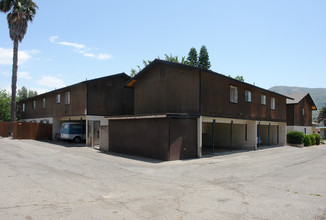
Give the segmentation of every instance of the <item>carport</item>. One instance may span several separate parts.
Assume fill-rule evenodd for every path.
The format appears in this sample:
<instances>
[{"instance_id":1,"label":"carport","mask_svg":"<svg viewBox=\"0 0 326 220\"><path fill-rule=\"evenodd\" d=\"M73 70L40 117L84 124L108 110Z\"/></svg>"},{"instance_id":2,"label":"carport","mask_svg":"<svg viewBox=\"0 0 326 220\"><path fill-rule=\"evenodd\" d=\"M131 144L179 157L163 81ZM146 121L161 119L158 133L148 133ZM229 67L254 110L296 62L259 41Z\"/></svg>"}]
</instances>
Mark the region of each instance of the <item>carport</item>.
<instances>
[{"instance_id":1,"label":"carport","mask_svg":"<svg viewBox=\"0 0 326 220\"><path fill-rule=\"evenodd\" d=\"M280 142L280 135L279 129L280 131L280 125L269 123L264 123L258 122L257 127L257 147L265 146L278 145Z\"/></svg>"},{"instance_id":2,"label":"carport","mask_svg":"<svg viewBox=\"0 0 326 220\"><path fill-rule=\"evenodd\" d=\"M202 117L201 125L202 131L202 154L211 154L217 152L229 151L245 149L256 149L256 125L255 121L249 120L245 120L222 118Z\"/></svg>"},{"instance_id":3,"label":"carport","mask_svg":"<svg viewBox=\"0 0 326 220\"><path fill-rule=\"evenodd\" d=\"M86 122L86 116L72 116L68 117L69 116L65 117L54 117L53 120L53 128L52 132L53 134L53 138L55 138L59 137L61 126L63 122L74 122L81 123L85 124Z\"/></svg>"},{"instance_id":4,"label":"carport","mask_svg":"<svg viewBox=\"0 0 326 220\"><path fill-rule=\"evenodd\" d=\"M218 152L222 152L238 150L251 150L256 149L262 146L281 145L285 145L285 138L286 122L257 121L253 120L246 120L226 118L208 117L203 116L197 119L198 143L198 147L197 156L200 157L206 154L213 154Z\"/></svg>"}]
</instances>

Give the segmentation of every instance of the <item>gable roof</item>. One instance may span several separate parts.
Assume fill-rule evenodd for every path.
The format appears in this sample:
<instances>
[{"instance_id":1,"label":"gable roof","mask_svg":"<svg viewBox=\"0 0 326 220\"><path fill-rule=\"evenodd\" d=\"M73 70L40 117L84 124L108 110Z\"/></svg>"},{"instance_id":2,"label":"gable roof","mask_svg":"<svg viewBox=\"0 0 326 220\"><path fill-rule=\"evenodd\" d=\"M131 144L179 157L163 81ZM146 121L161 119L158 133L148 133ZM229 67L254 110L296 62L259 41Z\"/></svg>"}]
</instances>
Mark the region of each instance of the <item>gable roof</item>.
<instances>
[{"instance_id":1,"label":"gable roof","mask_svg":"<svg viewBox=\"0 0 326 220\"><path fill-rule=\"evenodd\" d=\"M313 110L317 110L317 108L312 98L309 93L303 93L299 94L295 94L287 95L293 98L292 100L288 99L287 99L286 103L289 104L297 104L302 100L307 97L310 103L311 103L312 109Z\"/></svg>"},{"instance_id":2,"label":"gable roof","mask_svg":"<svg viewBox=\"0 0 326 220\"><path fill-rule=\"evenodd\" d=\"M235 79L216 72L198 67L196 67L184 64L167 61L158 59L156 59L153 61L139 72L135 76L125 83L125 86L128 87L133 88L139 79L151 68L155 65L159 64L163 64L168 65L177 66L194 70L205 71L205 72L221 77L229 79L227 80L235 81L235 82L247 85L251 87L257 88L264 91L280 96L281 96L287 99L293 99L293 98L274 92L248 83L240 81Z\"/></svg>"}]
</instances>

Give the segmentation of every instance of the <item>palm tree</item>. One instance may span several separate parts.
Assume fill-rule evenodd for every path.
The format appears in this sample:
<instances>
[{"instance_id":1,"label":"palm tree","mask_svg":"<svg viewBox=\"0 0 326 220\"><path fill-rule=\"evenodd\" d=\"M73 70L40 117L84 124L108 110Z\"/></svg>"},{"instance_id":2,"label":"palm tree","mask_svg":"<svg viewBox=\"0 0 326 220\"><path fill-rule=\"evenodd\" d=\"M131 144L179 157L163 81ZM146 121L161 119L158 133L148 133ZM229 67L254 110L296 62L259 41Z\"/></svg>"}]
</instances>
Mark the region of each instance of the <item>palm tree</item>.
<instances>
[{"instance_id":1,"label":"palm tree","mask_svg":"<svg viewBox=\"0 0 326 220\"><path fill-rule=\"evenodd\" d=\"M19 42L22 42L27 30L28 22L32 22L36 13L36 9L39 7L31 0L0 0L0 11L5 12L3 13L8 13L7 17L10 35L10 37L13 41L13 58L12 81L12 90L11 108L10 131L9 131L11 136L13 133L13 123L16 119L16 98L18 62L18 48Z\"/></svg>"},{"instance_id":2,"label":"palm tree","mask_svg":"<svg viewBox=\"0 0 326 220\"><path fill-rule=\"evenodd\" d=\"M319 114L317 118L318 123L322 121L325 121L326 119L326 104L319 110Z\"/></svg>"}]
</instances>

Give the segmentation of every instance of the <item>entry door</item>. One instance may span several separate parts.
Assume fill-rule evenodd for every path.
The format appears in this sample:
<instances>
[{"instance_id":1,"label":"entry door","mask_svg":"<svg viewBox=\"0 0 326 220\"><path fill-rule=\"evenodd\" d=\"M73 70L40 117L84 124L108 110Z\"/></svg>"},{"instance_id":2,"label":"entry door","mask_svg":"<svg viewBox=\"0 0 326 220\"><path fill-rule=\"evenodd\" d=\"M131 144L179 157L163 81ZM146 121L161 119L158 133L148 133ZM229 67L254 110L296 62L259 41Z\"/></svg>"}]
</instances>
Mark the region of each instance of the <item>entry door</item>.
<instances>
[{"instance_id":1,"label":"entry door","mask_svg":"<svg viewBox=\"0 0 326 220\"><path fill-rule=\"evenodd\" d=\"M88 132L89 142L89 146L93 146L92 147L99 145L99 139L100 125L100 121L89 121L88 124Z\"/></svg>"}]
</instances>

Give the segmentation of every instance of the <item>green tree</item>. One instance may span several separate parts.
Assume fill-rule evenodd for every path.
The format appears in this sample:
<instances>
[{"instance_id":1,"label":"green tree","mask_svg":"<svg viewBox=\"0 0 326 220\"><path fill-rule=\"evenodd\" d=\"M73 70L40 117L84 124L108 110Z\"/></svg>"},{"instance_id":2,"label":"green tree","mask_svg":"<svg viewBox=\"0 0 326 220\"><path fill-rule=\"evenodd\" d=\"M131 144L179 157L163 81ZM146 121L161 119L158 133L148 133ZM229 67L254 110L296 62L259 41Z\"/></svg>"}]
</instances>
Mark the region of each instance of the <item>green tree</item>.
<instances>
[{"instance_id":1,"label":"green tree","mask_svg":"<svg viewBox=\"0 0 326 220\"><path fill-rule=\"evenodd\" d=\"M209 59L209 57L207 49L205 45L203 45L200 50L198 61L198 67L209 70L211 66Z\"/></svg>"},{"instance_id":2,"label":"green tree","mask_svg":"<svg viewBox=\"0 0 326 220\"><path fill-rule=\"evenodd\" d=\"M10 119L10 117L11 101L10 94L5 90L1 90L0 88L0 121L9 121Z\"/></svg>"},{"instance_id":3,"label":"green tree","mask_svg":"<svg viewBox=\"0 0 326 220\"><path fill-rule=\"evenodd\" d=\"M244 82L245 81L243 77L243 76L238 75L233 79L240 80L238 81Z\"/></svg>"},{"instance_id":4,"label":"green tree","mask_svg":"<svg viewBox=\"0 0 326 220\"><path fill-rule=\"evenodd\" d=\"M17 102L21 101L19 100L27 99L28 97L28 92L27 88L23 86L23 87L20 88L22 89L18 89L17 94Z\"/></svg>"},{"instance_id":5,"label":"green tree","mask_svg":"<svg viewBox=\"0 0 326 220\"><path fill-rule=\"evenodd\" d=\"M193 47L192 47L189 52L188 55L187 59L187 63L188 65L197 67L198 65L198 55L196 49Z\"/></svg>"},{"instance_id":6,"label":"green tree","mask_svg":"<svg viewBox=\"0 0 326 220\"><path fill-rule=\"evenodd\" d=\"M12 74L11 109L10 129L10 133L12 136L13 127L13 123L16 119L16 95L18 63L18 50L19 42L23 42L22 41L27 31L28 26L28 22L32 22L36 13L36 9L39 7L31 0L0 0L0 12L8 13L7 15L10 37L13 41L13 65Z\"/></svg>"},{"instance_id":7,"label":"green tree","mask_svg":"<svg viewBox=\"0 0 326 220\"><path fill-rule=\"evenodd\" d=\"M33 97L38 95L37 91L29 90L28 93L28 98Z\"/></svg>"},{"instance_id":8,"label":"green tree","mask_svg":"<svg viewBox=\"0 0 326 220\"><path fill-rule=\"evenodd\" d=\"M165 54L165 59L166 61L178 63L184 64L188 63L186 62L186 58L183 56L179 62L178 56L174 56L171 54L169 55Z\"/></svg>"},{"instance_id":9,"label":"green tree","mask_svg":"<svg viewBox=\"0 0 326 220\"><path fill-rule=\"evenodd\" d=\"M326 104L324 104L324 105L319 111L318 117L317 118L317 122L320 123L321 121L325 121L326 119Z\"/></svg>"},{"instance_id":10,"label":"green tree","mask_svg":"<svg viewBox=\"0 0 326 220\"><path fill-rule=\"evenodd\" d=\"M24 86L22 87L20 88L22 89L18 89L16 97L17 102L18 102L25 99L36 96L38 95L37 91L29 90Z\"/></svg>"}]
</instances>

